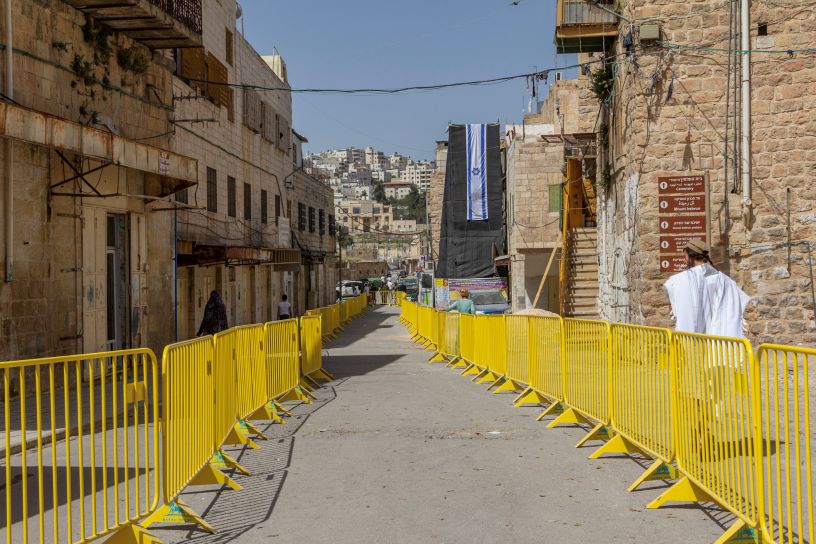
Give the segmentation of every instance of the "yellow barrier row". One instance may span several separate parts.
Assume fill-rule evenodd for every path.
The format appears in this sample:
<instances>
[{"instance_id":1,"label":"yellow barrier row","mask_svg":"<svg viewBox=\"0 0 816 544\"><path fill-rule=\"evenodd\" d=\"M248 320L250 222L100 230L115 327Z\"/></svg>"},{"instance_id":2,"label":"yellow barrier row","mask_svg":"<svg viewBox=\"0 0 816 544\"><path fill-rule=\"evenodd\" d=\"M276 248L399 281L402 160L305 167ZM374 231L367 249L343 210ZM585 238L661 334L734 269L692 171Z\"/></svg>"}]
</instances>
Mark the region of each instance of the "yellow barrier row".
<instances>
[{"instance_id":1,"label":"yellow barrier row","mask_svg":"<svg viewBox=\"0 0 816 544\"><path fill-rule=\"evenodd\" d=\"M812 456L816 435L811 424L815 349L763 344L755 354L747 340L672 332L666 329L553 317L462 315L455 320L448 314L406 302L401 306L401 319L417 341L438 351L430 361L446 361L453 367L467 366L461 374L475 376L474 381L490 383L494 392L523 390L514 400L516 406L537 402L549 406L538 418L555 415L548 428L563 424L587 424L593 427L577 446L592 440L607 440L590 458L609 453L639 454L654 461L632 485L630 491L649 480L678 481L647 506L657 508L668 502L715 502L735 516L736 521L717 542L814 542L814 479ZM434 323L442 324L444 340L440 344Z\"/></svg>"},{"instance_id":2,"label":"yellow barrier row","mask_svg":"<svg viewBox=\"0 0 816 544\"><path fill-rule=\"evenodd\" d=\"M241 487L220 469L230 468L249 473L222 450L223 446L240 444L256 448L255 440L267 438L250 421L269 420L285 423L280 414L289 414L281 403L291 401L311 402L311 385L315 379L333 379L322 367L322 321L324 315L233 328L215 335L166 346L161 361L161 375L154 353L144 349L1 363L5 470L4 506L6 542L57 542L82 543L106 536L114 544L138 541L158 542L146 529L158 522L196 523L211 533L215 530L178 498L186 486L220 484L237 490ZM356 315L365 308L362 296L346 302L348 315ZM339 304L325 312L328 324L341 313ZM19 375L20 393L15 395L10 386ZM65 504L53 504L58 496Z\"/></svg>"}]
</instances>

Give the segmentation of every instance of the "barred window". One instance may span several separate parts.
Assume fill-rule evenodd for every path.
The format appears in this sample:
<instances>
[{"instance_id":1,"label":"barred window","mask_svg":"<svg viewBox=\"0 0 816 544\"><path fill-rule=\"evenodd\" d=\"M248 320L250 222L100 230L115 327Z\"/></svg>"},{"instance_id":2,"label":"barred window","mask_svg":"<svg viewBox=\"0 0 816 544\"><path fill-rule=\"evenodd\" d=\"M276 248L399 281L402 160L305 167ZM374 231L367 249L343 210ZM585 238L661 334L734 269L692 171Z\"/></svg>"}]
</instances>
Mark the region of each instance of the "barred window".
<instances>
[{"instance_id":1,"label":"barred window","mask_svg":"<svg viewBox=\"0 0 816 544\"><path fill-rule=\"evenodd\" d=\"M251 185L248 183L244 183L244 220L250 220L252 216L251 211L252 208L251 203Z\"/></svg>"},{"instance_id":2,"label":"barred window","mask_svg":"<svg viewBox=\"0 0 816 544\"><path fill-rule=\"evenodd\" d=\"M315 212L315 208L313 207L309 207L308 210L309 228L309 232L314 233L315 231L315 225L316 221Z\"/></svg>"},{"instance_id":3,"label":"barred window","mask_svg":"<svg viewBox=\"0 0 816 544\"><path fill-rule=\"evenodd\" d=\"M218 211L217 200L217 173L215 169L207 167L207 211L215 213Z\"/></svg>"},{"instance_id":4,"label":"barred window","mask_svg":"<svg viewBox=\"0 0 816 544\"><path fill-rule=\"evenodd\" d=\"M319 233L321 236L324 235L326 230L325 225L325 211L322 209L320 209L318 215L318 221Z\"/></svg>"},{"instance_id":5,"label":"barred window","mask_svg":"<svg viewBox=\"0 0 816 544\"><path fill-rule=\"evenodd\" d=\"M329 234L333 237L336 233L336 228L335 219L334 215L329 215L328 220Z\"/></svg>"},{"instance_id":6,"label":"barred window","mask_svg":"<svg viewBox=\"0 0 816 544\"><path fill-rule=\"evenodd\" d=\"M303 232L306 228L306 206L302 203L298 203L298 229Z\"/></svg>"},{"instance_id":7,"label":"barred window","mask_svg":"<svg viewBox=\"0 0 816 544\"><path fill-rule=\"evenodd\" d=\"M268 196L266 190L261 190L261 222L265 225L268 221Z\"/></svg>"},{"instance_id":8,"label":"barred window","mask_svg":"<svg viewBox=\"0 0 816 544\"><path fill-rule=\"evenodd\" d=\"M230 217L236 217L236 181L234 177L228 175L227 180L228 188L227 186L228 195L228 212L227 212Z\"/></svg>"},{"instance_id":9,"label":"barred window","mask_svg":"<svg viewBox=\"0 0 816 544\"><path fill-rule=\"evenodd\" d=\"M276 225L279 224L279 219L281 216L281 196L277 194L275 196L275 221Z\"/></svg>"},{"instance_id":10,"label":"barred window","mask_svg":"<svg viewBox=\"0 0 816 544\"><path fill-rule=\"evenodd\" d=\"M243 120L244 125L254 132L260 134L263 122L263 103L258 93L251 89L244 89Z\"/></svg>"}]
</instances>

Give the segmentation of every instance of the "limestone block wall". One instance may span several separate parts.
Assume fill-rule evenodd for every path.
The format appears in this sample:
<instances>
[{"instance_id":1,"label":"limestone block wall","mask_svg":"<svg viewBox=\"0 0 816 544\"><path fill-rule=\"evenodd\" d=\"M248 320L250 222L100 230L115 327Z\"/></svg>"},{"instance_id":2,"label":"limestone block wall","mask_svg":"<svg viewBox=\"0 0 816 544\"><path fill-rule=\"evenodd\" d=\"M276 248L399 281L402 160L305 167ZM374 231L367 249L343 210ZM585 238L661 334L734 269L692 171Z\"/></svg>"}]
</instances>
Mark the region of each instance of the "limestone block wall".
<instances>
[{"instance_id":1,"label":"limestone block wall","mask_svg":"<svg viewBox=\"0 0 816 544\"><path fill-rule=\"evenodd\" d=\"M614 95L604 122L609 124L610 188L604 192L599 217L602 227L601 259L607 273L602 279L602 311L604 316L657 325L669 325L669 307L661 287L669 275L659 271L658 242L657 177L666 175L703 174L710 179L711 229L714 265L733 277L754 300L746 315L751 340L816 344L816 329L810 279L811 258L807 247L816 239L816 188L812 182L816 151L816 57L803 53L752 53L753 220L746 222L742 215L739 177L731 163L735 154L734 103L731 99L729 121L726 117L727 87L728 3L712 5L708 2L656 2L629 0L622 3L623 15L634 22L647 18L660 24L663 40L674 45L671 49L639 43L634 25L635 56L621 56L615 67L616 77ZM775 3L751 2L751 47L779 51L816 47L816 12L808 9L792 10ZM767 36L758 36L758 23L767 23ZM621 33L628 33L629 25L622 25ZM625 52L620 43L615 52ZM722 158L727 148L729 161Z\"/></svg>"}]
</instances>

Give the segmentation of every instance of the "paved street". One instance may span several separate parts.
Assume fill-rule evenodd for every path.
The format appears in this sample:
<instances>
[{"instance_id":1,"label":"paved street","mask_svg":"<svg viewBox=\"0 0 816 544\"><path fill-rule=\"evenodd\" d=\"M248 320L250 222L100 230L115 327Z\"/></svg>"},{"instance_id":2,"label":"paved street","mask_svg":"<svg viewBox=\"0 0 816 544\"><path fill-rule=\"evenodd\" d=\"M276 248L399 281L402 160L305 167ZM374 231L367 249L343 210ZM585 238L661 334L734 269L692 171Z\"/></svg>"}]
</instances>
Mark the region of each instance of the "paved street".
<instances>
[{"instance_id":1,"label":"paved street","mask_svg":"<svg viewBox=\"0 0 816 544\"><path fill-rule=\"evenodd\" d=\"M717 510L708 512L694 505L650 511L643 508L664 486L658 483L631 494L624 490L640 474L641 466L629 457L587 461L590 447L578 451L573 446L584 433L577 429L550 430L535 420L536 408L512 409L509 395L491 395L451 370L425 363L429 355L410 342L395 309L377 308L350 324L335 342L326 345L326 365L338 380L319 391L319 403L297 407L287 425L269 427L270 440L259 450L236 454L253 475L236 477L244 491L212 491L196 487L182 497L220 532L214 536L191 530L189 526L163 526L154 532L167 542L293 542L308 538L310 542L485 543L533 540L543 542L706 542L715 540L732 520Z\"/></svg>"}]
</instances>

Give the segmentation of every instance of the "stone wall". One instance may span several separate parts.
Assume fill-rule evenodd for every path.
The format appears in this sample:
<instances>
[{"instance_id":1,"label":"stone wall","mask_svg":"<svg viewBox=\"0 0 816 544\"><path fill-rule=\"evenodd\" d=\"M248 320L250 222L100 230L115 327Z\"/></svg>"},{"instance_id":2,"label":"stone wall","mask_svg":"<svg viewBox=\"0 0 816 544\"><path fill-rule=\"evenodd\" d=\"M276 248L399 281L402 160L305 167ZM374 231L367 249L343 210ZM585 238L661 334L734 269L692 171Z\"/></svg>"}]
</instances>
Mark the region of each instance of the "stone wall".
<instances>
[{"instance_id":1,"label":"stone wall","mask_svg":"<svg viewBox=\"0 0 816 544\"><path fill-rule=\"evenodd\" d=\"M754 342L769 341L811 345L816 343L808 245L816 239L814 208L816 193L811 177L816 165L816 57L806 53L752 53L753 220L745 222L742 212L739 178L730 163L735 154L734 103L730 105L731 120L726 123L726 84L729 3L689 2L656 3L643 0L622 1L623 15L632 20L651 18L662 26L662 40L678 46L670 49L638 42L635 27L635 54L616 63L616 81L609 122L610 185L601 199L599 220L602 226L602 312L605 317L664 326L670 324L668 303L660 287L669 275L659 271L658 248L657 177L681 174L707 174L710 185L711 242L715 266L732 276L753 299L746 316L750 337ZM751 5L751 47L780 51L816 47L816 11L792 9L755 0ZM757 24L767 22L767 36L757 36ZM723 160L723 149L728 149L729 162ZM625 52L620 43L615 52ZM788 244L788 214L791 226ZM698 50L702 44L711 50Z\"/></svg>"}]
</instances>

